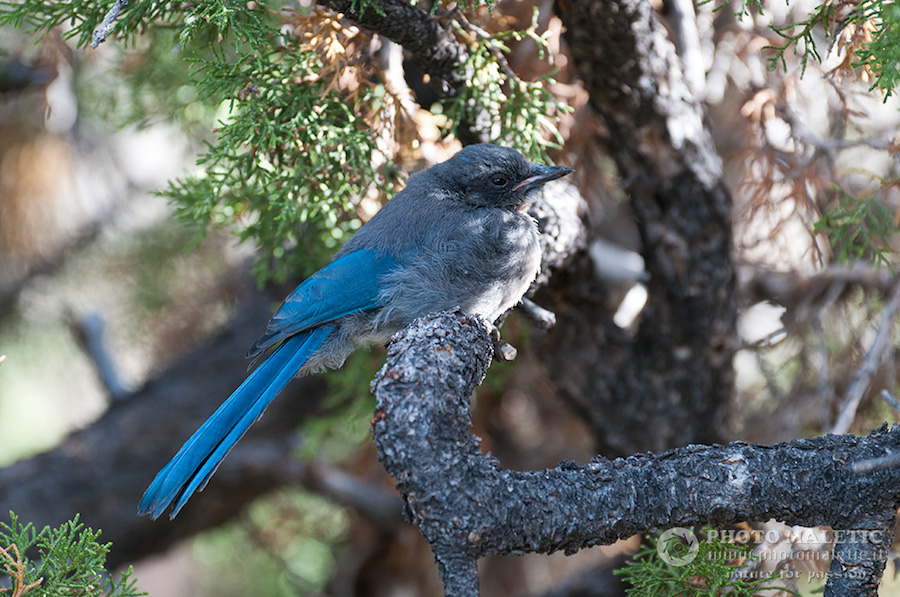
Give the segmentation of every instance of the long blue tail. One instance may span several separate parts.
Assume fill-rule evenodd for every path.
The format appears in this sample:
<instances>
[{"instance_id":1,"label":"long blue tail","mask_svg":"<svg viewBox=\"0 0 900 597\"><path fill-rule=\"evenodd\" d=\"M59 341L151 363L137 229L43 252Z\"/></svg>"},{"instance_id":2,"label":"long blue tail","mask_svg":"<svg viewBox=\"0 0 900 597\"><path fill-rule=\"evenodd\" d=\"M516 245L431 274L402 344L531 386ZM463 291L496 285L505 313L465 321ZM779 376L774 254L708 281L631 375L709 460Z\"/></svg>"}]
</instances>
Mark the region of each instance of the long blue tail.
<instances>
[{"instance_id":1,"label":"long blue tail","mask_svg":"<svg viewBox=\"0 0 900 597\"><path fill-rule=\"evenodd\" d=\"M187 441L173 458L158 474L144 494L138 509L138 514L150 514L153 519L158 518L180 492L180 496L174 507L170 518L174 518L194 492L203 488L232 447L261 415L270 403L306 362L312 353L321 346L335 325L326 324L290 337L267 358Z\"/></svg>"}]
</instances>

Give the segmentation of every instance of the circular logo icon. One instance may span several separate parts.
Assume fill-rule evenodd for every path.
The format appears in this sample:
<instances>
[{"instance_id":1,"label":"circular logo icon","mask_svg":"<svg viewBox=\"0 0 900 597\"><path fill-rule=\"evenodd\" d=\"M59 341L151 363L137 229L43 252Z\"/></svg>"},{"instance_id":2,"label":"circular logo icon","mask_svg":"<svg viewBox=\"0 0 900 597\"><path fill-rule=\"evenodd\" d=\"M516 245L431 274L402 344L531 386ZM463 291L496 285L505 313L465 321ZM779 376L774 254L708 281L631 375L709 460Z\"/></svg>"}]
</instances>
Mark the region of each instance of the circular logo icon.
<instances>
[{"instance_id":1,"label":"circular logo icon","mask_svg":"<svg viewBox=\"0 0 900 597\"><path fill-rule=\"evenodd\" d=\"M697 538L691 530L683 527L677 527L664 531L660 536L657 545L657 551L660 558L666 563L672 566L684 566L692 562L699 552L699 542Z\"/></svg>"}]
</instances>

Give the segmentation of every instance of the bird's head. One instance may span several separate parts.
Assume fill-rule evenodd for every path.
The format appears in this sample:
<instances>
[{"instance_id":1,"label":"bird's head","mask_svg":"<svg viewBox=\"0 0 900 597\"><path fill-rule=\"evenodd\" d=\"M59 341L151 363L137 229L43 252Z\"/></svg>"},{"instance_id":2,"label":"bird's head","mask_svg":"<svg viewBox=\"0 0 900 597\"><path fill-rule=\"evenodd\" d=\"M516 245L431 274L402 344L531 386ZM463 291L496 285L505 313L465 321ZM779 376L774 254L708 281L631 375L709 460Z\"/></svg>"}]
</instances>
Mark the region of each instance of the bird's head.
<instances>
[{"instance_id":1,"label":"bird's head","mask_svg":"<svg viewBox=\"0 0 900 597\"><path fill-rule=\"evenodd\" d=\"M525 205L530 194L548 182L559 178L573 172L570 168L531 163L522 153L514 149L490 144L477 144L466 147L441 165L440 176L458 190L463 192L466 202L475 206L500 207L510 209L517 209Z\"/></svg>"}]
</instances>

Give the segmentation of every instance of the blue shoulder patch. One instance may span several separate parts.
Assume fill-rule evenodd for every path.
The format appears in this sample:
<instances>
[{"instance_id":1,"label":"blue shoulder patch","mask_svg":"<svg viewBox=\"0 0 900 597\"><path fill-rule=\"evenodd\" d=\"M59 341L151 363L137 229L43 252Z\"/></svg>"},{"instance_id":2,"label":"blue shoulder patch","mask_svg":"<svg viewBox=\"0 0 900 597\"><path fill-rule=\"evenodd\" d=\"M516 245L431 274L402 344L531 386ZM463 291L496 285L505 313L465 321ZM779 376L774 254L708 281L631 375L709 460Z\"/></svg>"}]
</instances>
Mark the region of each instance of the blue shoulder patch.
<instances>
[{"instance_id":1,"label":"blue shoulder patch","mask_svg":"<svg viewBox=\"0 0 900 597\"><path fill-rule=\"evenodd\" d=\"M399 263L396 259L373 250L363 249L345 255L335 260L305 280L287 297L269 322L267 335L284 337L339 318L354 313L379 307L378 298L381 288L380 279Z\"/></svg>"}]
</instances>

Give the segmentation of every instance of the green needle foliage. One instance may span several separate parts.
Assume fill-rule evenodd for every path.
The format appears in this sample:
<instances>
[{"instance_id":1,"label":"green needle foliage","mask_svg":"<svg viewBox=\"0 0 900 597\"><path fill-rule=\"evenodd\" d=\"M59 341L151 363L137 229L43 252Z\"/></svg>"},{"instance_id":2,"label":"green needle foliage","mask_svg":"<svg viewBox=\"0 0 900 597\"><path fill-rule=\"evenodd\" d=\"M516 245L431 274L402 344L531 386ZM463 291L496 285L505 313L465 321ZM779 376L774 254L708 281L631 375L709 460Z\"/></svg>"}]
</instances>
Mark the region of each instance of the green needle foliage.
<instances>
[{"instance_id":1,"label":"green needle foliage","mask_svg":"<svg viewBox=\"0 0 900 597\"><path fill-rule=\"evenodd\" d=\"M766 46L766 49L775 50L775 56L769 59L770 68L775 69L779 63L786 69L785 51L792 49L800 56L801 69L804 73L810 56L821 63L821 58L816 41L815 36L819 29L827 31L829 23L834 19L835 7L831 2L824 2L813 9L808 19L799 23L793 23L783 26L772 26L772 30L785 41L782 46Z\"/></svg>"},{"instance_id":2,"label":"green needle foliage","mask_svg":"<svg viewBox=\"0 0 900 597\"><path fill-rule=\"evenodd\" d=\"M516 147L532 160L548 162L547 148L561 148L563 140L556 126L560 113L571 111L569 106L559 103L545 87L555 82L551 73L533 82L523 81L510 70L503 56L510 52L506 40L520 41L528 37L537 43L541 59L545 59L548 51L546 38L536 34L539 11L535 8L530 26L525 31L507 31L491 35L477 30L466 61L462 66L466 83L458 95L444 102L444 112L452 124L468 122L474 132L498 144ZM452 22L463 35L465 27L457 21ZM448 133L453 129L449 127L444 130Z\"/></svg>"},{"instance_id":3,"label":"green needle foliage","mask_svg":"<svg viewBox=\"0 0 900 597\"><path fill-rule=\"evenodd\" d=\"M871 197L856 197L837 187L839 198L835 205L823 213L821 218L815 223L813 230L817 233L823 233L828 237L838 262L846 265L861 259L886 266L893 272L889 239L900 232L893 215L878 199Z\"/></svg>"},{"instance_id":4,"label":"green needle foliage","mask_svg":"<svg viewBox=\"0 0 900 597\"><path fill-rule=\"evenodd\" d=\"M900 84L900 7L894 2L877 1L864 3L855 12L854 19L859 22L878 22L872 41L858 49L856 53L858 61L853 65L874 74L874 79L871 88L883 90L886 100Z\"/></svg>"},{"instance_id":5,"label":"green needle foliage","mask_svg":"<svg viewBox=\"0 0 900 597\"><path fill-rule=\"evenodd\" d=\"M753 597L767 590L776 589L786 594L797 594L782 587L770 584L779 576L774 574L759 578L743 578L737 573L740 569L756 559L750 546L730 543L720 538L715 538L711 541L700 541L696 555L684 566L671 565L661 559L658 549L659 537L647 537L645 542L628 565L613 572L631 585L626 591L627 595L654 597L719 597L727 595L733 597ZM686 558L690 552L687 545L677 537L663 545L663 551L673 558Z\"/></svg>"},{"instance_id":6,"label":"green needle foliage","mask_svg":"<svg viewBox=\"0 0 900 597\"><path fill-rule=\"evenodd\" d=\"M212 31L220 40L232 39L235 43L261 39L269 33L265 13L260 5L239 0L212 0L191 4L153 0L138 0L129 3L115 23L111 34L128 42L135 42L139 36L155 26L163 25L181 30L181 43L187 43ZM38 2L24 0L20 2L0 2L0 24L9 24L36 33L45 34L55 27L68 25L64 32L65 38L76 38L78 47L88 47L94 32L115 2Z\"/></svg>"},{"instance_id":7,"label":"green needle foliage","mask_svg":"<svg viewBox=\"0 0 900 597\"><path fill-rule=\"evenodd\" d=\"M787 65L785 55L789 50L799 57L804 72L810 57L821 63L820 43L822 38L829 40L827 51L831 51L840 35L848 30L860 28L865 32L840 48L853 54L856 59L851 61L851 67L860 69L872 82L870 90L878 89L883 92L885 98L890 97L900 84L900 7L892 0L861 0L851 3L834 2L827 0L814 7L804 20L770 28L784 41L781 45L768 46L764 49L774 50L775 54L769 61L770 68L775 69L779 64L786 69ZM753 11L763 12L762 0L743 0L735 15L741 17ZM718 5L717 10L727 5L723 3Z\"/></svg>"},{"instance_id":8,"label":"green needle foliage","mask_svg":"<svg viewBox=\"0 0 900 597\"><path fill-rule=\"evenodd\" d=\"M124 78L147 97L128 92L117 114L123 121L140 122L155 116L141 112L157 109L197 131L199 118L218 113L213 136L198 160L199 172L172 182L162 193L172 199L178 216L196 230L198 240L210 226L228 226L260 249L256 272L260 281L312 272L361 224L356 210L363 197L382 202L399 184L399 170L379 148L411 142L396 131L410 129L396 122L399 102L380 74L369 37L320 7L298 12L272 1L216 0L188 4L155 0L131 0L116 19L109 41L131 49L129 63L139 67ZM446 105L448 135L460 121L477 122L495 142L516 146L531 157L545 159L545 149L562 144L554 120L562 109L544 87L549 78L533 82L521 82L505 65L506 40L530 37L544 47L546 40L535 34L536 20L528 30L474 38L467 62L458 67L473 74L464 94ZM41 35L59 26L83 48L115 2L0 0L0 24L17 26ZM360 0L367 10L379 10L377 0ZM154 67L168 75L152 77ZM104 109L106 101L91 102Z\"/></svg>"},{"instance_id":9,"label":"green needle foliage","mask_svg":"<svg viewBox=\"0 0 900 597\"><path fill-rule=\"evenodd\" d=\"M2 565L0 572L0 585L9 588L0 588L0 594L34 597L69 597L75 595L86 597L135 597L147 593L137 592L130 567L115 583L105 569L105 561L111 544L100 544L97 540L100 534L78 522L78 516L56 529L45 527L39 531L30 523L22 525L14 513L10 512L10 523L0 522L0 558Z\"/></svg>"},{"instance_id":10,"label":"green needle foliage","mask_svg":"<svg viewBox=\"0 0 900 597\"><path fill-rule=\"evenodd\" d=\"M311 76L326 68L315 51L301 49L296 41L285 38L284 44L231 63L224 60L203 61L197 72L206 89L228 99L229 115L217 130L217 139L197 161L204 169L200 174L173 182L164 193L173 199L180 218L205 226L238 222L241 239L252 239L265 255L276 258L271 262L261 261L257 271L261 279L271 275L279 280L312 264L305 251L285 251L300 245L303 234L317 233L326 248L342 239L360 223L352 218L339 220L338 214L352 212L353 201L365 195L371 184L384 195L396 180L391 167L376 168L376 161L387 165L389 160L379 154L373 129L339 92L329 88L332 82L325 78ZM374 105L382 89L367 86L359 92L358 105Z\"/></svg>"}]
</instances>

